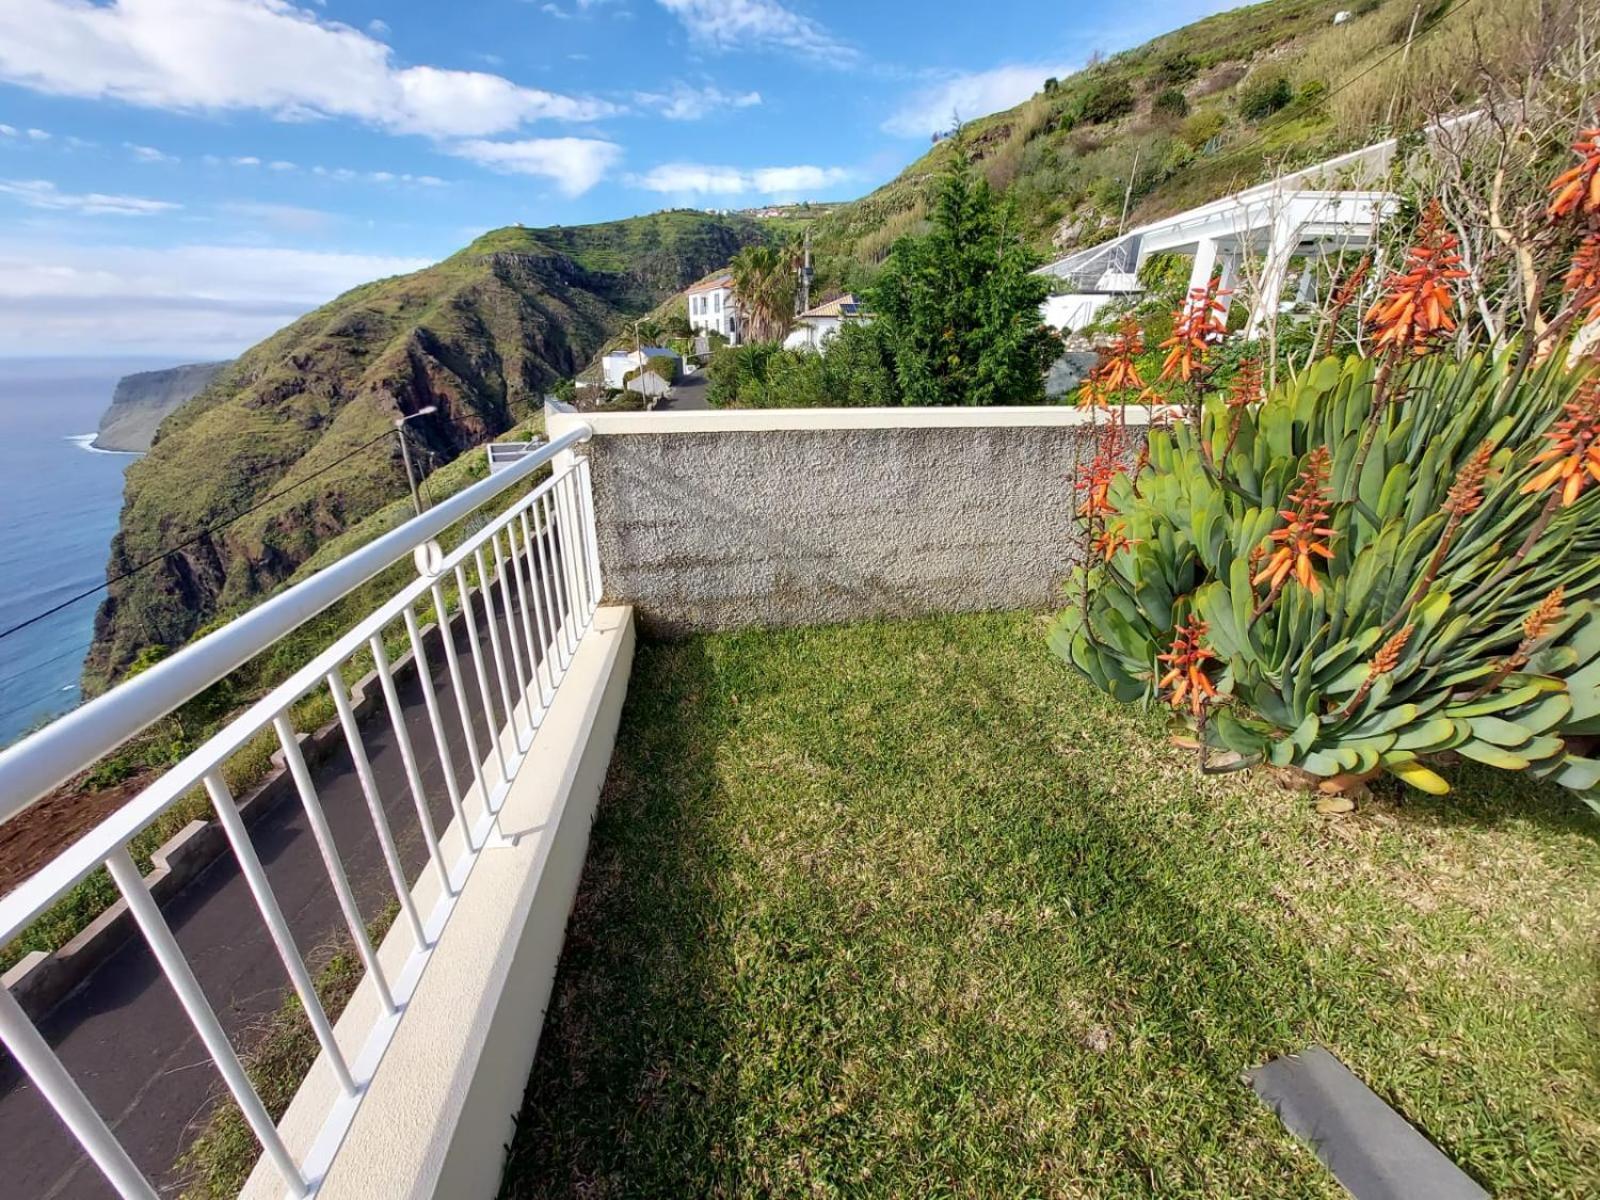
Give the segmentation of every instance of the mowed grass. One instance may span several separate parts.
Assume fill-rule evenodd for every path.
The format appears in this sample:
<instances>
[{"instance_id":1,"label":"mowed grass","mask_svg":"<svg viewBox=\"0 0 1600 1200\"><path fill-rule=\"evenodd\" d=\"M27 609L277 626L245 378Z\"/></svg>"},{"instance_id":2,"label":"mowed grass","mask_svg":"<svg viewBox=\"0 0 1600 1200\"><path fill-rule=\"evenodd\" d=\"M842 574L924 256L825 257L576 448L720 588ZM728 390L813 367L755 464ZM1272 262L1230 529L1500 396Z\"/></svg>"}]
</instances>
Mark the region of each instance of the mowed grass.
<instances>
[{"instance_id":1,"label":"mowed grass","mask_svg":"<svg viewBox=\"0 0 1600 1200\"><path fill-rule=\"evenodd\" d=\"M1110 703L1048 654L1039 616L991 615L643 643L551 1005L504 1179L506 1196L550 1196L1343 1196L1342 1189L1241 1083L1241 1072L1271 1057L1321 1042L1497 1196L1578 1196L1600 1194L1600 1064L1596 1028L1600 823L1570 796L1485 772L1464 776L1452 798L1386 791L1347 817L1326 817L1261 776L1201 777L1189 756L1167 744L1164 716Z\"/></svg>"}]
</instances>

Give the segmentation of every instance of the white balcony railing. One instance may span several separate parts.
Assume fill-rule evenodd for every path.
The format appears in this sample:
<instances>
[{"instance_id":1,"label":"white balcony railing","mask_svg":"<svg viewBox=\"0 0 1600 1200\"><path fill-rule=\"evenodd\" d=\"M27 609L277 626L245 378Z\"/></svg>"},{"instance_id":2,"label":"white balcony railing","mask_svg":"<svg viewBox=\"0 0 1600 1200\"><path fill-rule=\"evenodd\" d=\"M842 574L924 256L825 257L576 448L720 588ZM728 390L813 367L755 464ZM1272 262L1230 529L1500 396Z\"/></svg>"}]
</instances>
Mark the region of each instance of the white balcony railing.
<instances>
[{"instance_id":1,"label":"white balcony railing","mask_svg":"<svg viewBox=\"0 0 1600 1200\"><path fill-rule=\"evenodd\" d=\"M590 435L580 426L320 572L0 754L0 821L11 817L388 567L412 557L421 574L0 901L0 945L12 939L79 881L103 864L225 1083L291 1196L314 1195L355 1113L478 856L494 837L496 817L599 604L601 585L588 461L563 453ZM297 1162L258 1094L128 849L130 840L196 786L204 788L340 1091L308 1155ZM277 739L380 1014L353 1055L339 1043L222 772L229 758L268 728ZM359 781L398 907L396 936L409 936L412 948L402 970L386 972L371 941L289 714L292 706L321 689L328 693ZM157 1193L10 992L0 987L0 1038L120 1196L153 1198ZM372 658L434 879L426 889L407 880L342 671L363 652ZM383 634L404 625L433 745L416 746L408 732ZM418 613L432 607L456 711L447 714L433 683ZM437 753L452 818L436 829L420 764ZM468 749L471 784L461 787L450 752L457 735ZM434 539L467 518L467 535L447 553ZM517 494L542 466L553 463L551 477ZM457 620L464 626L467 655L457 645ZM435 896L426 913L418 900Z\"/></svg>"}]
</instances>

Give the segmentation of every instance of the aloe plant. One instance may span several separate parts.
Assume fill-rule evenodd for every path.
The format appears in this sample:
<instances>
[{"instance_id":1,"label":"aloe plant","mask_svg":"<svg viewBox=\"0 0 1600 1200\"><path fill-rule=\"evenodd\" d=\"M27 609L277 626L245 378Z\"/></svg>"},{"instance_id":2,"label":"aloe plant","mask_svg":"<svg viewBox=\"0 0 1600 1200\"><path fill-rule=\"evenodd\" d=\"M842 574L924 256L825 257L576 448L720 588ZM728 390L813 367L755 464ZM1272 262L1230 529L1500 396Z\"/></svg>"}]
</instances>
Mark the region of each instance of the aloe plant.
<instances>
[{"instance_id":1,"label":"aloe plant","mask_svg":"<svg viewBox=\"0 0 1600 1200\"><path fill-rule=\"evenodd\" d=\"M1213 771L1262 764L1299 768L1337 787L1384 770L1429 793L1449 791L1440 763L1452 755L1557 781L1600 810L1600 760L1583 753L1584 738L1600 735L1600 482L1600 415L1600 387L1554 362L1519 376L1511 354L1458 361L1419 360L1375 412L1372 399L1381 363L1327 358L1253 407L1208 397L1199 421L1151 431L1139 463L1102 481L1100 553L1080 567L1052 636L1054 649L1106 692L1124 701L1174 699L1168 680L1188 681L1173 711L1193 729ZM1196 670L1216 693L1197 702Z\"/></svg>"}]
</instances>

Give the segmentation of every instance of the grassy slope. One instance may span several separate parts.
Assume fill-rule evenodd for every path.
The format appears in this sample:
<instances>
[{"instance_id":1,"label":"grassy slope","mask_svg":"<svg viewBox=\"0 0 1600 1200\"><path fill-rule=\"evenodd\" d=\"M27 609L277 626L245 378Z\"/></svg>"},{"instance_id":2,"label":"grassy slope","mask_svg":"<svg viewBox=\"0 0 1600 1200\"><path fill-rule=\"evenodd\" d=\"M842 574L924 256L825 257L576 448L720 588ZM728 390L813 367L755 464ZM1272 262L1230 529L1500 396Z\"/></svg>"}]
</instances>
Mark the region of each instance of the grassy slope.
<instances>
[{"instance_id":1,"label":"grassy slope","mask_svg":"<svg viewBox=\"0 0 1600 1200\"><path fill-rule=\"evenodd\" d=\"M122 669L146 646L182 644L212 613L249 601L288 576L328 538L405 493L403 472L393 440L379 440L395 414L435 403L442 413L414 424L416 435L438 459L446 461L527 416L546 387L579 369L628 316L641 314L763 233L750 219L669 212L578 228L498 229L433 268L356 288L251 349L201 395L167 419L150 454L129 468L122 526L113 544L109 570L116 573L153 556L219 519L289 487L290 494L112 590L97 620L97 639L85 669L91 686Z\"/></svg>"},{"instance_id":2,"label":"grassy slope","mask_svg":"<svg viewBox=\"0 0 1600 1200\"><path fill-rule=\"evenodd\" d=\"M1535 15L1539 0L1500 0L1451 16L1448 0L1426 6L1409 64L1382 59L1404 41L1414 8L1412 0L1383 0L1347 6L1358 15L1343 26L1330 24L1335 7L1313 0L1272 0L1200 20L1063 80L1058 90L969 123L964 130L969 152L993 182L1015 198L1024 236L1046 256L1102 240L1116 230L1129 174L1135 174L1129 225L1219 198L1289 166L1309 163L1375 139L1388 116L1403 127L1423 116L1425 87L1454 83L1460 103L1479 86L1468 70L1473 35L1480 38L1495 65L1508 66ZM829 286L861 286L895 238L922 225L928 183L954 148L949 141L938 144L883 187L821 219L814 228L820 274ZM1286 75L1297 96L1289 107L1258 123L1239 115L1238 89L1263 76ZM1191 57L1196 75L1180 84L1191 112L1183 119L1153 115L1150 101L1171 84L1161 76L1162 60L1179 51ZM1126 82L1136 99L1133 112L1101 124L1074 119L1087 93Z\"/></svg>"},{"instance_id":3,"label":"grassy slope","mask_svg":"<svg viewBox=\"0 0 1600 1200\"><path fill-rule=\"evenodd\" d=\"M1239 1081L1248 1066L1320 1041L1498 1196L1578 1197L1600 1191L1600 1060L1594 1023L1593 931L1600 916L1600 845L1592 818L1566 797L1515 778L1466 773L1450 799L1384 796L1347 818L1317 817L1307 799L1245 775L1207 778L1165 741L1162 717L1110 703L1048 654L1039 617L998 615L696 638L643 647L506 1177L507 1196L742 1195L1024 1196L1343 1196L1342 1190Z\"/></svg>"}]
</instances>

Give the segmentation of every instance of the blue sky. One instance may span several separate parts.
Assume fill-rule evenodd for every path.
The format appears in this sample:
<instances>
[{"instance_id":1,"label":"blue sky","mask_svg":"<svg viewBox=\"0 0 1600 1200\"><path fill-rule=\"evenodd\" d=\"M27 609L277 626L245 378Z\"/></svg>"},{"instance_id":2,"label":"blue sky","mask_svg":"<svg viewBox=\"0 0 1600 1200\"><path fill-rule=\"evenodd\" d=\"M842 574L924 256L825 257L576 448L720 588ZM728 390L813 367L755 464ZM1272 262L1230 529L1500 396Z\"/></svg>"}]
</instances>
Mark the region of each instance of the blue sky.
<instances>
[{"instance_id":1,"label":"blue sky","mask_svg":"<svg viewBox=\"0 0 1600 1200\"><path fill-rule=\"evenodd\" d=\"M1128 8L1087 0L888 3L867 0L0 0L0 355L145 353L176 358L231 355L353 284L435 261L490 227L600 221L671 206L737 208L784 200L853 198L895 175L956 112L967 118L1010 105L1099 52L1117 51L1230 4L1190 0Z\"/></svg>"}]
</instances>

